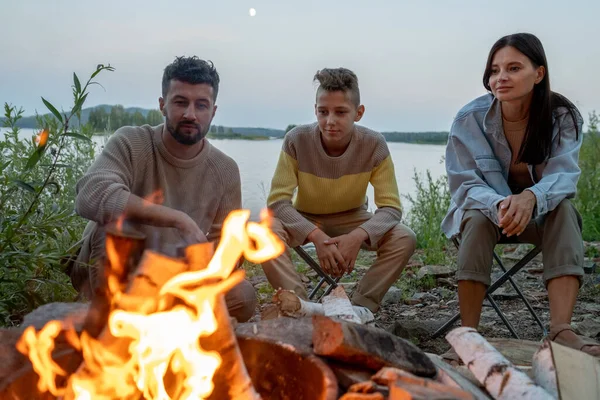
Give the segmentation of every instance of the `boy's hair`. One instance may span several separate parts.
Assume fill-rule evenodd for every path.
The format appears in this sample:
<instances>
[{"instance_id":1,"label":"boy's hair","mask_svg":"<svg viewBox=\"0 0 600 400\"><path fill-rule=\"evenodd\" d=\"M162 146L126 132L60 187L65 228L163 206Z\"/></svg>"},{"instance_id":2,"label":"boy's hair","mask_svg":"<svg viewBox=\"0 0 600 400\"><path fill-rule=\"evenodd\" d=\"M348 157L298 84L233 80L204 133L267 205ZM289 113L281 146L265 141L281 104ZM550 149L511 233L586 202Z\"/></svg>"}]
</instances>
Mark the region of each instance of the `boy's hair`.
<instances>
[{"instance_id":1,"label":"boy's hair","mask_svg":"<svg viewBox=\"0 0 600 400\"><path fill-rule=\"evenodd\" d=\"M170 83L173 79L192 84L208 84L212 86L213 90L213 100L216 101L219 87L220 78L212 62L208 61L202 60L195 56L187 57L176 57L175 60L164 69L162 81L162 95L164 99L167 95Z\"/></svg>"},{"instance_id":2,"label":"boy's hair","mask_svg":"<svg viewBox=\"0 0 600 400\"><path fill-rule=\"evenodd\" d=\"M348 93L350 101L357 107L360 105L360 93L358 83L358 79L355 73L348 69L344 68L325 68L316 72L313 81L319 81L319 86L318 90L333 91L342 91Z\"/></svg>"}]
</instances>

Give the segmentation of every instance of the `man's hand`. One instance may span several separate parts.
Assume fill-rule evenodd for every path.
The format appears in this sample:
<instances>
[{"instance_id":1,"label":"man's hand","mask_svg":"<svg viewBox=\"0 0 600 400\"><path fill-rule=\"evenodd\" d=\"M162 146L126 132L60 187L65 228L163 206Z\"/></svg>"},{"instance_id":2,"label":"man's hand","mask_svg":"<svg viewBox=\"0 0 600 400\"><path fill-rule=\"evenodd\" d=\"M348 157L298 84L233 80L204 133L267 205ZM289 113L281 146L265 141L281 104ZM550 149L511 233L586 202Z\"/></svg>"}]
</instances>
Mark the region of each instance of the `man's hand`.
<instances>
[{"instance_id":1,"label":"man's hand","mask_svg":"<svg viewBox=\"0 0 600 400\"><path fill-rule=\"evenodd\" d=\"M358 253L363 242L368 239L368 235L366 231L361 228L357 228L351 232L325 241L326 244L334 244L338 249L344 259L344 266L345 272L350 273L353 271Z\"/></svg>"},{"instance_id":2,"label":"man's hand","mask_svg":"<svg viewBox=\"0 0 600 400\"><path fill-rule=\"evenodd\" d=\"M326 273L335 277L342 276L345 271L344 264L345 266L345 261L338 248L338 247L332 244L326 244L326 241L331 239L329 236L319 229L315 229L308 235L307 239L315 244L316 252L321 266Z\"/></svg>"},{"instance_id":3,"label":"man's hand","mask_svg":"<svg viewBox=\"0 0 600 400\"><path fill-rule=\"evenodd\" d=\"M125 211L126 218L134 222L152 226L176 228L187 245L199 243L207 242L207 238L197 225L195 221L187 214L181 211L168 207L150 202L132 194L129 197Z\"/></svg>"},{"instance_id":4,"label":"man's hand","mask_svg":"<svg viewBox=\"0 0 600 400\"><path fill-rule=\"evenodd\" d=\"M178 212L175 217L175 221L174 225L185 242L189 245L199 243L204 243L208 241L206 236L200 229L194 220L187 214L183 212Z\"/></svg>"},{"instance_id":5,"label":"man's hand","mask_svg":"<svg viewBox=\"0 0 600 400\"><path fill-rule=\"evenodd\" d=\"M524 230L532 218L533 210L536 203L536 196L529 190L524 190L523 192L517 195L510 195L499 204L499 210L498 214L499 218L499 227L503 228L502 234L504 234L508 237L515 235L520 235Z\"/></svg>"}]
</instances>

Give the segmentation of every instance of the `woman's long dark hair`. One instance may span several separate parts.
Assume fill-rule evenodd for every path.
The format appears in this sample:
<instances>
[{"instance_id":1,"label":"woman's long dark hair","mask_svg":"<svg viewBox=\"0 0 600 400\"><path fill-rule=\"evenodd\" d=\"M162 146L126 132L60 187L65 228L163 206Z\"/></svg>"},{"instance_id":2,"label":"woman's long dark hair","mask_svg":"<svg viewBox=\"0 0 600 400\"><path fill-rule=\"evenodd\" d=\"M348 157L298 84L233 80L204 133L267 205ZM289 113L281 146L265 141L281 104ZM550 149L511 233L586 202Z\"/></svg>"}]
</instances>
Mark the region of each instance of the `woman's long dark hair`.
<instances>
[{"instance_id":1,"label":"woman's long dark hair","mask_svg":"<svg viewBox=\"0 0 600 400\"><path fill-rule=\"evenodd\" d=\"M493 58L497 51L507 46L512 46L529 58L536 69L542 65L545 69L545 75L541 82L535 85L533 91L533 96L529 112L529 118L523 142L518 155L518 161L534 165L542 163L550 156L552 147L552 112L559 107L566 107L575 125L577 139L579 134L577 119L579 112L573 103L560 94L551 91L550 85L548 65L544 49L541 42L535 35L527 33L518 33L501 37L491 48L483 77L483 84L486 89L491 92L491 88L489 84Z\"/></svg>"}]
</instances>

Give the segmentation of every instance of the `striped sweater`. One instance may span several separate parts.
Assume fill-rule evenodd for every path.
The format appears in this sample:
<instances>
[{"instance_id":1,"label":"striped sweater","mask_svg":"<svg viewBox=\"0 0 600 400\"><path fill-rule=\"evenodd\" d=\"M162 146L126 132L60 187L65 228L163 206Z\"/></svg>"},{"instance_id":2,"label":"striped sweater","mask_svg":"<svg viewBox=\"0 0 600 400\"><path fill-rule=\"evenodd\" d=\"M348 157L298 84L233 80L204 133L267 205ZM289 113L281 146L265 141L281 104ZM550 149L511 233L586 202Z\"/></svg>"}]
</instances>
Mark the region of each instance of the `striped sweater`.
<instances>
[{"instance_id":1,"label":"striped sweater","mask_svg":"<svg viewBox=\"0 0 600 400\"><path fill-rule=\"evenodd\" d=\"M374 216L361 226L368 234L370 243L375 244L392 228L401 221L401 206L392 159L383 135L364 127L356 125L349 146L340 157L331 157L325 151L321 142L320 133L317 123L296 127L286 134L274 176L271 183L268 205L275 215L294 236L303 241L317 227L299 213L318 215L339 213L367 206L366 190L370 182L374 188L376 209Z\"/></svg>"}]
</instances>

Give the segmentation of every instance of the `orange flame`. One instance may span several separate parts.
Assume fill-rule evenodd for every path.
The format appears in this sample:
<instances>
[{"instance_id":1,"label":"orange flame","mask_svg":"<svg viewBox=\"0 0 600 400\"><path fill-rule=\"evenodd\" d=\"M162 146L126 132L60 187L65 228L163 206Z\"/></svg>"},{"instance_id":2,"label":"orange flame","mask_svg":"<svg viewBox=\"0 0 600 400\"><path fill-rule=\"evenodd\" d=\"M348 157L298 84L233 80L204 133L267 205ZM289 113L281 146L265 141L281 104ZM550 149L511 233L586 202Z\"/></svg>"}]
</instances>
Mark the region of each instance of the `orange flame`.
<instances>
[{"instance_id":1,"label":"orange flame","mask_svg":"<svg viewBox=\"0 0 600 400\"><path fill-rule=\"evenodd\" d=\"M36 136L35 141L36 145L39 147L44 147L47 143L47 142L49 135L49 131L45 129L44 129Z\"/></svg>"},{"instance_id":2,"label":"orange flame","mask_svg":"<svg viewBox=\"0 0 600 400\"><path fill-rule=\"evenodd\" d=\"M39 376L38 390L71 399L94 399L135 398L172 400L164 381L167 375L182 377L176 399L207 398L213 391L212 377L222 362L218 353L203 350L198 338L210 335L218 329L214 308L218 296L240 282L244 276L243 271L233 271L239 258L243 255L246 259L258 263L279 256L284 250L284 245L269 229L269 219L265 217L260 223L248 222L250 214L249 210L235 210L227 218L224 224L221 241L206 269L197 271L180 273L163 285L157 298L146 300L159 303L157 311L147 314L116 309L109 314L108 328L119 344L107 346L83 333L80 338L67 338L75 348L81 349L84 361L77 372L68 377L67 386L63 388L56 387L56 376L65 377L66 372L51 359L55 339L63 328L60 322L52 321L36 334L33 328L26 329L17 346L19 351L29 356L34 369ZM108 258L118 263L125 255L119 254L108 236L106 248ZM122 294L118 282L109 280L109 289L114 304ZM167 300L173 296L185 302L174 306ZM127 354L122 354L125 344Z\"/></svg>"}]
</instances>

